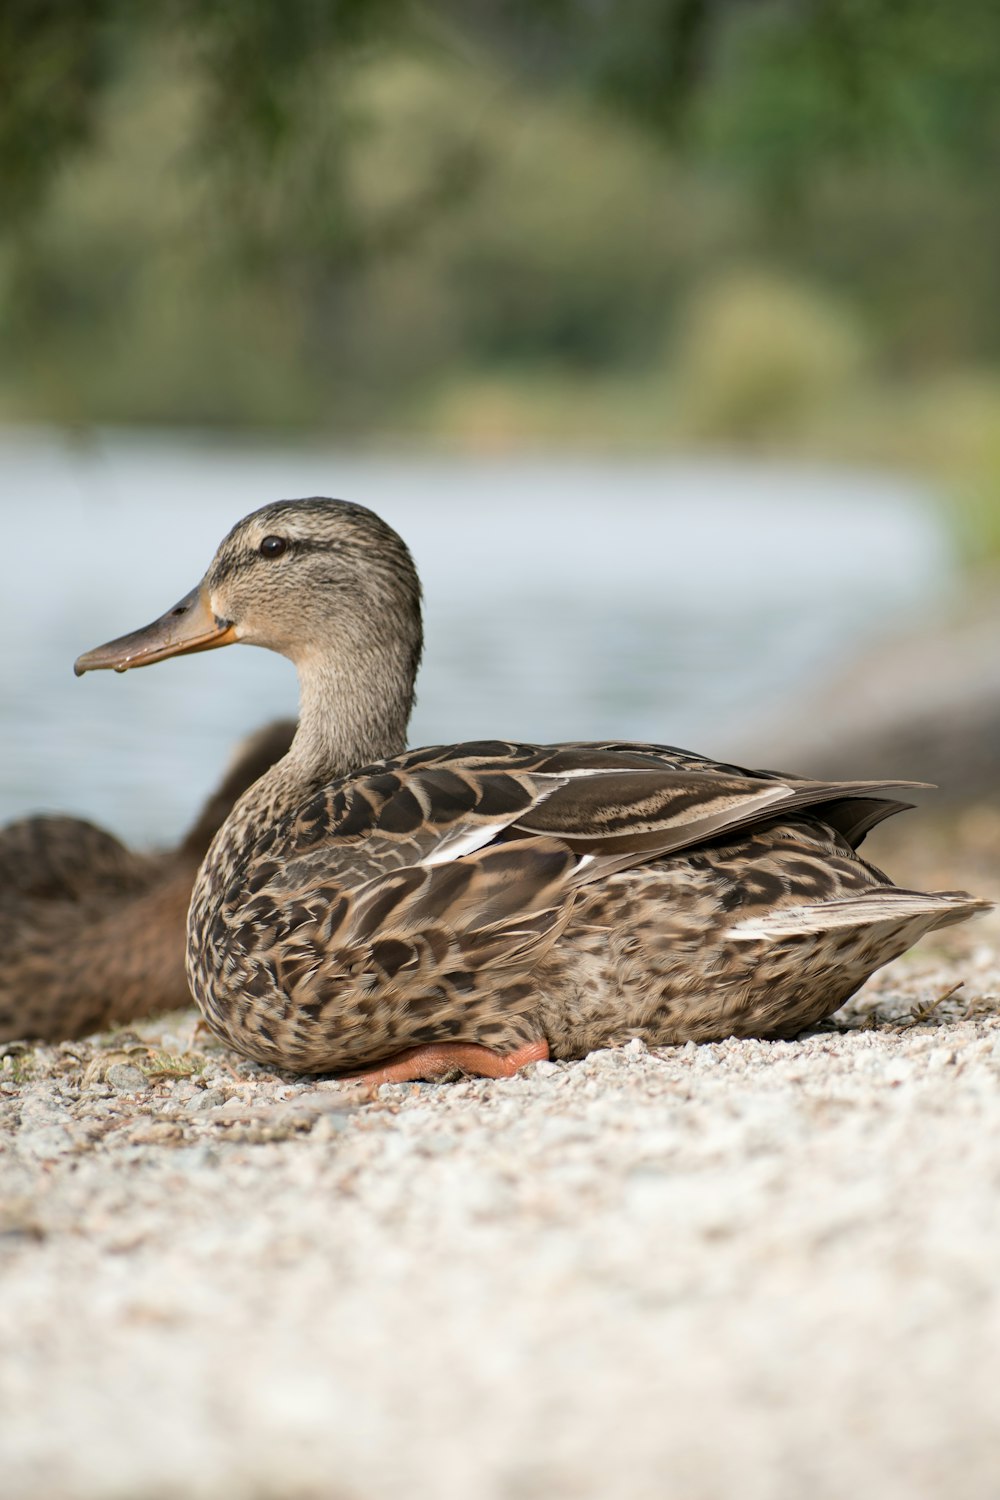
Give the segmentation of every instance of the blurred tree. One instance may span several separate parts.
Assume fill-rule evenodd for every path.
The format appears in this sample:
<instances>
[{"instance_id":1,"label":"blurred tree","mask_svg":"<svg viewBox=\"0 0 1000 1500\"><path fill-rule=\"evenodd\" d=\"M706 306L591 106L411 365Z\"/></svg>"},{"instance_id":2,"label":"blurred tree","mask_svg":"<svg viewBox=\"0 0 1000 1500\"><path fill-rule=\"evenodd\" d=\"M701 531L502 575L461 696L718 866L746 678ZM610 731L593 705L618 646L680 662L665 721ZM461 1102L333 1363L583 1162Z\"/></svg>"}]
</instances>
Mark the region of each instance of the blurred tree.
<instances>
[{"instance_id":1,"label":"blurred tree","mask_svg":"<svg viewBox=\"0 0 1000 1500\"><path fill-rule=\"evenodd\" d=\"M11 232L19 216L37 212L47 187L66 158L99 142L112 91L139 43L181 45L200 95L200 151L235 183L258 185L311 130L313 93L320 84L335 96L350 69L377 51L401 44L446 51L476 48L494 55L525 79L596 98L673 143L743 165L769 185L798 186L821 164L848 154L896 151L908 155L942 152L977 167L996 158L1000 143L1000 7L990 0L679 0L423 0L181 0L74 0L3 0L0 4L0 231ZM330 139L322 161L312 161L318 182L328 185Z\"/></svg>"},{"instance_id":2,"label":"blurred tree","mask_svg":"<svg viewBox=\"0 0 1000 1500\"><path fill-rule=\"evenodd\" d=\"M9 232L20 214L37 207L42 191L66 155L91 141L106 87L113 72L109 31L116 0L82 0L70 8L54 0L4 0L0 7L0 184L2 188L2 226Z\"/></svg>"},{"instance_id":3,"label":"blurred tree","mask_svg":"<svg viewBox=\"0 0 1000 1500\"><path fill-rule=\"evenodd\" d=\"M58 419L418 427L428 411L476 406L475 377L486 379L483 429L504 425L498 382L519 383L539 410L559 380L562 417L586 433L615 403L606 389L591 399L578 382L646 381L644 432L694 431L719 440L806 430L821 402L846 402L860 380L908 379L1000 361L1000 5L988 0L628 0L142 0L0 0L0 414ZM618 403L628 432L638 408L635 383ZM863 330L864 361L856 362L854 328Z\"/></svg>"}]
</instances>

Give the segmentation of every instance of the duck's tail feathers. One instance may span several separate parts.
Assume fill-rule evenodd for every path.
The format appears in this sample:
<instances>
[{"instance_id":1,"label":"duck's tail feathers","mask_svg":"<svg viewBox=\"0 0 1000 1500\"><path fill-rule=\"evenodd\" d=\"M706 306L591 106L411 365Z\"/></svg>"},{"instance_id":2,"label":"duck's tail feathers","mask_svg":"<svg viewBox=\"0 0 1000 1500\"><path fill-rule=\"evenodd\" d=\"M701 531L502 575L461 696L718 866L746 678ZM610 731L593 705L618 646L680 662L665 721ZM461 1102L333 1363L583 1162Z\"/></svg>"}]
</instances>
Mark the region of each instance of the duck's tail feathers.
<instances>
[{"instance_id":1,"label":"duck's tail feathers","mask_svg":"<svg viewBox=\"0 0 1000 1500\"><path fill-rule=\"evenodd\" d=\"M992 909L994 903L976 898L965 892L920 893L896 888L874 888L863 895L821 903L786 907L748 918L734 924L728 933L731 938L744 941L766 940L775 941L842 929L893 928L913 924L914 940L922 933L963 921L979 913Z\"/></svg>"},{"instance_id":2,"label":"duck's tail feathers","mask_svg":"<svg viewBox=\"0 0 1000 1500\"><path fill-rule=\"evenodd\" d=\"M911 810L915 804L906 801L883 798L858 797L845 799L821 810L819 815L846 838L853 848L857 849L870 831L886 819L904 811Z\"/></svg>"}]
</instances>

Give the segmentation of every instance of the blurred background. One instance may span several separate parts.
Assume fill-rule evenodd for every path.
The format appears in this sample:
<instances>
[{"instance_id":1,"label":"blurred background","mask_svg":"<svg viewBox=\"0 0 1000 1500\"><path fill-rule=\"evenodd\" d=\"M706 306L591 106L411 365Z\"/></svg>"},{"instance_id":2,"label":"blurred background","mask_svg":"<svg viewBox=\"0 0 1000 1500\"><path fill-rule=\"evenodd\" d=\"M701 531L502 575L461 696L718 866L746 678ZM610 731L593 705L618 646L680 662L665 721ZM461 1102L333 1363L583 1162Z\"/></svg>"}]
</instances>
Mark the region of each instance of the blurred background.
<instances>
[{"instance_id":1,"label":"blurred background","mask_svg":"<svg viewBox=\"0 0 1000 1500\"><path fill-rule=\"evenodd\" d=\"M37 808L72 808L139 839L171 838L212 782L236 737L296 702L291 668L252 652L221 653L119 678L71 679L78 652L155 616L196 583L223 532L244 512L277 496L324 492L374 505L408 538L426 582L429 644L412 738L641 736L814 772L927 776L968 797L990 796L1000 776L1000 652L991 573L1000 548L1000 13L990 0L822 0L617 0L422 0L98 0L72 7L4 0L0 18L0 512L9 541L3 601L0 818Z\"/></svg>"}]
</instances>

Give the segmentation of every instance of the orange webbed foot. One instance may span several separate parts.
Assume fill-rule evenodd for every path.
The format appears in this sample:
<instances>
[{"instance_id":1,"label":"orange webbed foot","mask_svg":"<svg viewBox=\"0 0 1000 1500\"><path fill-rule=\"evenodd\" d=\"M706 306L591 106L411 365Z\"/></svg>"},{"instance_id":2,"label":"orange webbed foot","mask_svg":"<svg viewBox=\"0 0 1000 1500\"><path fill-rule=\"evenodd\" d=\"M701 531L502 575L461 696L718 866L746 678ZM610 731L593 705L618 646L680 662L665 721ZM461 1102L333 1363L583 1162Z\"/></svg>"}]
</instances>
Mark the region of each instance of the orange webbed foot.
<instances>
[{"instance_id":1,"label":"orange webbed foot","mask_svg":"<svg viewBox=\"0 0 1000 1500\"><path fill-rule=\"evenodd\" d=\"M457 1070L474 1077L497 1078L511 1077L528 1064L548 1059L550 1051L546 1040L528 1043L512 1052L503 1054L475 1043L437 1043L411 1048L380 1064L345 1076L344 1080L376 1084L434 1080Z\"/></svg>"}]
</instances>

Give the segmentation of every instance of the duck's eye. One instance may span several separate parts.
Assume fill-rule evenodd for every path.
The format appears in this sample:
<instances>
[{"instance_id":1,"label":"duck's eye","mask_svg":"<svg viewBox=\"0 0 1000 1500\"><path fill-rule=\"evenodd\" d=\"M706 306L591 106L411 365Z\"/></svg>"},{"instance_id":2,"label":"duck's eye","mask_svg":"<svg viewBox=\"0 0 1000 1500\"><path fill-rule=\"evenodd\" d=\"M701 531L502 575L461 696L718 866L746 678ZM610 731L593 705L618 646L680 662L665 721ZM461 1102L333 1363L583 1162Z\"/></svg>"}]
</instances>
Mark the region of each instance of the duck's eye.
<instances>
[{"instance_id":1,"label":"duck's eye","mask_svg":"<svg viewBox=\"0 0 1000 1500\"><path fill-rule=\"evenodd\" d=\"M281 556L287 549L288 544L285 538L275 535L268 535L260 542L259 553L266 558L275 558Z\"/></svg>"}]
</instances>

